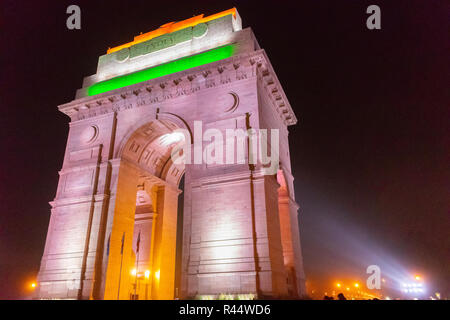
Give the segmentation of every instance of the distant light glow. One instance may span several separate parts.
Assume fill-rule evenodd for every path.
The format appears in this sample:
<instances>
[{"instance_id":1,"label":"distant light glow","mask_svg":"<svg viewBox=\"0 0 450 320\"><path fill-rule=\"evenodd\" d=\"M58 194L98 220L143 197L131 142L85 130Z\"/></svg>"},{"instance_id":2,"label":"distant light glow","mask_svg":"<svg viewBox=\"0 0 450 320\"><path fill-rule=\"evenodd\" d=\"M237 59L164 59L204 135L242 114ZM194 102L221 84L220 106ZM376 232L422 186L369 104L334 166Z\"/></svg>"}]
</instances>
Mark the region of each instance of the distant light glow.
<instances>
[{"instance_id":1,"label":"distant light glow","mask_svg":"<svg viewBox=\"0 0 450 320\"><path fill-rule=\"evenodd\" d=\"M146 270L145 273L145 278L148 279L149 279L150 275L150 271L148 270Z\"/></svg>"},{"instance_id":2,"label":"distant light glow","mask_svg":"<svg viewBox=\"0 0 450 320\"><path fill-rule=\"evenodd\" d=\"M208 51L169 62L153 67L107 80L96 83L89 87L87 91L88 96L91 96L117 89L164 76L210 63L225 59L231 57L235 51L235 44L225 45Z\"/></svg>"},{"instance_id":3,"label":"distant light glow","mask_svg":"<svg viewBox=\"0 0 450 320\"><path fill-rule=\"evenodd\" d=\"M159 270L155 272L155 277L158 281L160 278L160 270Z\"/></svg>"},{"instance_id":4,"label":"distant light glow","mask_svg":"<svg viewBox=\"0 0 450 320\"><path fill-rule=\"evenodd\" d=\"M134 276L136 276L137 272L137 270L136 269L132 269L131 271L131 275Z\"/></svg>"},{"instance_id":5,"label":"distant light glow","mask_svg":"<svg viewBox=\"0 0 450 320\"><path fill-rule=\"evenodd\" d=\"M341 286L340 282L339 284L338 282L336 286L340 288Z\"/></svg>"},{"instance_id":6,"label":"distant light glow","mask_svg":"<svg viewBox=\"0 0 450 320\"><path fill-rule=\"evenodd\" d=\"M37 285L34 281L32 284L31 282L31 287L34 288L36 288Z\"/></svg>"},{"instance_id":7,"label":"distant light glow","mask_svg":"<svg viewBox=\"0 0 450 320\"><path fill-rule=\"evenodd\" d=\"M425 287L424 289L423 283L419 282L413 282L409 283L404 283L402 284L403 290L401 290L405 293L411 294L412 293L424 293L425 291Z\"/></svg>"}]
</instances>

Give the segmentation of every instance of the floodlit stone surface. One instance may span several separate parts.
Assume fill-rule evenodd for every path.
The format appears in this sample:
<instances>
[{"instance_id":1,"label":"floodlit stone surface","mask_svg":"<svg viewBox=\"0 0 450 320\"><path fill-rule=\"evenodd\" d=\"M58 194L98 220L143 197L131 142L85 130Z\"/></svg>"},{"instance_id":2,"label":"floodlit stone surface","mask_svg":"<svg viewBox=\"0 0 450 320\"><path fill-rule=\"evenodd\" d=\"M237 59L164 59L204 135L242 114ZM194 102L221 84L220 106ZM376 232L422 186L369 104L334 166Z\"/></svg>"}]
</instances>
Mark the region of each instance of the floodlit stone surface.
<instances>
[{"instance_id":1,"label":"floodlit stone surface","mask_svg":"<svg viewBox=\"0 0 450 320\"><path fill-rule=\"evenodd\" d=\"M260 49L251 30L240 28L240 22L229 16L212 25L210 35L196 41L188 51L187 44L172 49L175 57L214 47L214 34L220 40L216 45L233 43L239 48L232 57L188 70L89 97L83 94L88 86L115 72L111 65L102 64L99 74L86 78L76 100L58 107L71 119L66 151L55 198L51 203L51 217L38 280L37 298L48 299L152 299L192 298L200 295L241 294L276 297L298 297L305 293L299 231L290 162L287 126L296 124L296 118L264 51ZM224 132L228 129L279 129L279 157L280 169L276 175L263 175L262 164L188 164L183 167L175 165L171 158L173 144L165 145L161 137L181 128L193 133L194 121L202 121L204 129L214 128ZM168 57L156 52L139 58L143 66L158 64ZM182 191L184 195L182 222L178 218L178 197ZM182 237L177 240L177 226L182 223ZM176 262L177 242L181 255L181 264ZM184 174L184 191L180 190L179 182ZM140 233L139 253L136 242Z\"/></svg>"}]
</instances>

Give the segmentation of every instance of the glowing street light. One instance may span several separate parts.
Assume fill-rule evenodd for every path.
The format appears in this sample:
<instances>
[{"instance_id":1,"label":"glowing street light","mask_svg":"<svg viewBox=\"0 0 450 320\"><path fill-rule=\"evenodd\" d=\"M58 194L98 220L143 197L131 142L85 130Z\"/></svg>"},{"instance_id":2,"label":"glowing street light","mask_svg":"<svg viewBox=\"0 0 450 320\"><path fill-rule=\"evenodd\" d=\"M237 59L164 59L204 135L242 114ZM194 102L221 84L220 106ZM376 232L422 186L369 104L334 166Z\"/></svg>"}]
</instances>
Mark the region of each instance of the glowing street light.
<instances>
[{"instance_id":1,"label":"glowing street light","mask_svg":"<svg viewBox=\"0 0 450 320\"><path fill-rule=\"evenodd\" d=\"M146 270L144 274L146 279L149 279L150 275L150 271L148 270Z\"/></svg>"},{"instance_id":2,"label":"glowing street light","mask_svg":"<svg viewBox=\"0 0 450 320\"><path fill-rule=\"evenodd\" d=\"M339 288L342 286L340 285L342 284L338 283L335 285Z\"/></svg>"},{"instance_id":3,"label":"glowing street light","mask_svg":"<svg viewBox=\"0 0 450 320\"><path fill-rule=\"evenodd\" d=\"M31 286L32 289L35 289L37 285L35 282L32 282L30 286Z\"/></svg>"},{"instance_id":4,"label":"glowing street light","mask_svg":"<svg viewBox=\"0 0 450 320\"><path fill-rule=\"evenodd\" d=\"M415 298L416 298L420 295L421 297L426 291L425 285L420 275L416 275L412 277L415 281L408 282L402 284L403 288L403 292Z\"/></svg>"},{"instance_id":5,"label":"glowing street light","mask_svg":"<svg viewBox=\"0 0 450 320\"><path fill-rule=\"evenodd\" d=\"M132 269L131 271L131 275L134 276L138 275L137 274L137 270L136 269Z\"/></svg>"},{"instance_id":6,"label":"glowing street light","mask_svg":"<svg viewBox=\"0 0 450 320\"><path fill-rule=\"evenodd\" d=\"M353 285L357 288L360 286L358 285L360 284L356 283Z\"/></svg>"}]
</instances>

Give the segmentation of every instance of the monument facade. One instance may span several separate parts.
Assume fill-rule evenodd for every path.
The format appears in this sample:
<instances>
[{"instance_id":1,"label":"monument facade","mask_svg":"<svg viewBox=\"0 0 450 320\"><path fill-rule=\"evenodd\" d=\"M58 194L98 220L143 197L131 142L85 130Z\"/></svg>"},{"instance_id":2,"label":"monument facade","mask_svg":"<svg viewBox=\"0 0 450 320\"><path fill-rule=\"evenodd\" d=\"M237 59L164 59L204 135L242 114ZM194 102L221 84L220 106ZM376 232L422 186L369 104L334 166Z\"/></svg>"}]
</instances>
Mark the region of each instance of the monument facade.
<instances>
[{"instance_id":1,"label":"monument facade","mask_svg":"<svg viewBox=\"0 0 450 320\"><path fill-rule=\"evenodd\" d=\"M73 101L59 106L59 110L70 117L70 126L65 154L55 198L51 203L51 216L38 278L37 299L132 299L217 298L224 294L239 298L299 297L305 294L303 269L298 221L298 206L295 200L288 142L288 126L296 124L297 120L264 50L260 48L251 28L243 29L238 11L234 8L206 17L202 15L179 22L165 24L158 29L135 37L133 41L108 50L99 60L96 74L85 78ZM272 139L266 148L278 147L271 154L271 164L251 160L253 147L250 132L268 130ZM239 130L245 134L222 153L208 147L228 130ZM240 144L244 151L240 161L237 154ZM176 161L175 154L186 161Z\"/></svg>"}]
</instances>

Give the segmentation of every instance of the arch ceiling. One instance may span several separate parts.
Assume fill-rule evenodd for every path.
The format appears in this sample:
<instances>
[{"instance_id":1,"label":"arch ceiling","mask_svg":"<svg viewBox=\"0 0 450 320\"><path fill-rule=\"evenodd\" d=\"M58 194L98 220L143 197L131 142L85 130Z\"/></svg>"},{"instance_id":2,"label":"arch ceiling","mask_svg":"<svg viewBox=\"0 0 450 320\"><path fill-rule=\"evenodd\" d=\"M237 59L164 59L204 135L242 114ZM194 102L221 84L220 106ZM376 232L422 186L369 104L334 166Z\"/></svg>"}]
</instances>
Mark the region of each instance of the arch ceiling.
<instances>
[{"instance_id":1,"label":"arch ceiling","mask_svg":"<svg viewBox=\"0 0 450 320\"><path fill-rule=\"evenodd\" d=\"M147 172L166 181L176 183L181 177L185 170L175 167L171 160L171 153L175 145L184 137L178 133L173 131L179 128L176 124L167 120L155 120L137 129L131 136L126 143L122 153L123 158L136 164Z\"/></svg>"}]
</instances>

